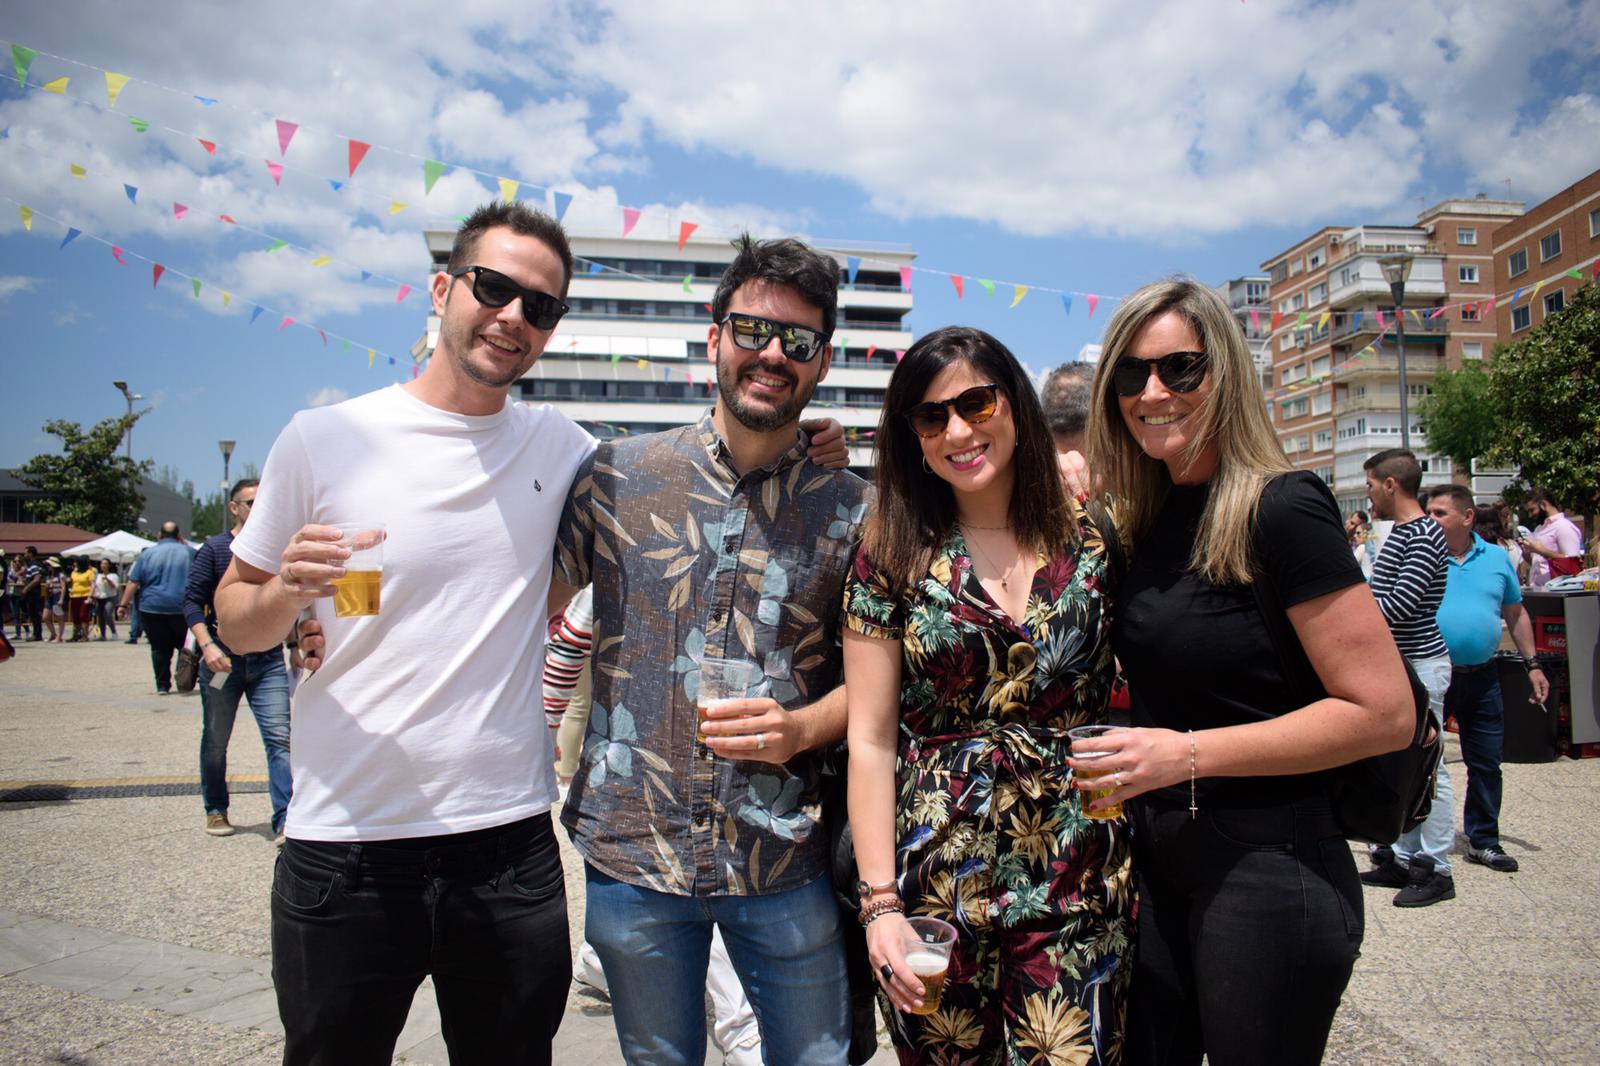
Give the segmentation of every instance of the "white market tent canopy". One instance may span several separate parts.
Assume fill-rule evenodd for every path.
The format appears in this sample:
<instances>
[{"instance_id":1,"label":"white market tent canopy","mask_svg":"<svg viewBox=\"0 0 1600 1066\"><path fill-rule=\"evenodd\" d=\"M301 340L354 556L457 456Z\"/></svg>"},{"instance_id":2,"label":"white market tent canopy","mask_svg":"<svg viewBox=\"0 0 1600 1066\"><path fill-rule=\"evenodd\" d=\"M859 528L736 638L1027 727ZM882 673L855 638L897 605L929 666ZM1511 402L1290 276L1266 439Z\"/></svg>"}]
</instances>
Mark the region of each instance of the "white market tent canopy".
<instances>
[{"instance_id":1,"label":"white market tent canopy","mask_svg":"<svg viewBox=\"0 0 1600 1066\"><path fill-rule=\"evenodd\" d=\"M119 565L126 565L135 560L140 553L152 546L154 542L125 531L119 531L63 551L61 555L69 557L86 557L96 561L107 559Z\"/></svg>"}]
</instances>

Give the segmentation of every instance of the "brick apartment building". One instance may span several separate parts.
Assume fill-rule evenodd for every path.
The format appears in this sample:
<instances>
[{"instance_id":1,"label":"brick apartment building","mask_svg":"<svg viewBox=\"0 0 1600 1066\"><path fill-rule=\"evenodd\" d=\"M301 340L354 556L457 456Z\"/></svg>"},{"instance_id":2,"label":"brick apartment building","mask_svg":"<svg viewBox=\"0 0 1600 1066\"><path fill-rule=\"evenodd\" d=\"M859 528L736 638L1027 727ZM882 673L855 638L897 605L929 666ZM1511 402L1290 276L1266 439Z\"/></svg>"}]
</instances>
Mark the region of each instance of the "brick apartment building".
<instances>
[{"instance_id":1,"label":"brick apartment building","mask_svg":"<svg viewBox=\"0 0 1600 1066\"><path fill-rule=\"evenodd\" d=\"M1491 315L1498 340L1503 343L1515 341L1563 309L1582 280L1593 278L1593 264L1600 253L1600 170L1594 172L1495 231L1492 245L1494 289L1500 296Z\"/></svg>"}]
</instances>

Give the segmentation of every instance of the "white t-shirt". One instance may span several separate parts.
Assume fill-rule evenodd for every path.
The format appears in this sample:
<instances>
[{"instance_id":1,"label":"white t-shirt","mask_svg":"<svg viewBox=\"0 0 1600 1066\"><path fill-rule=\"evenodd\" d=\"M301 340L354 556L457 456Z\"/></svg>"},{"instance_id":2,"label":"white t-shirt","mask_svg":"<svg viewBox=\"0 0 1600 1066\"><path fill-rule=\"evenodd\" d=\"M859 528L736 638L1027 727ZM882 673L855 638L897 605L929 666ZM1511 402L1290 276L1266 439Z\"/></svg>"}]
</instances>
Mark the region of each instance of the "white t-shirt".
<instances>
[{"instance_id":1,"label":"white t-shirt","mask_svg":"<svg viewBox=\"0 0 1600 1066\"><path fill-rule=\"evenodd\" d=\"M333 406L299 412L279 437L267 460L250 520L231 546L236 557L275 574L288 541L304 524L381 523L386 529L378 616L335 618L332 599L319 599L313 607L328 639L324 665L297 690L291 717L292 796L286 828L295 839L330 841L378 840L457 833L500 825L546 811L556 797L551 744L542 711L542 653L555 531L576 469L595 446L589 434L554 409L510 403L494 416L467 416L439 410L395 385Z\"/></svg>"}]
</instances>

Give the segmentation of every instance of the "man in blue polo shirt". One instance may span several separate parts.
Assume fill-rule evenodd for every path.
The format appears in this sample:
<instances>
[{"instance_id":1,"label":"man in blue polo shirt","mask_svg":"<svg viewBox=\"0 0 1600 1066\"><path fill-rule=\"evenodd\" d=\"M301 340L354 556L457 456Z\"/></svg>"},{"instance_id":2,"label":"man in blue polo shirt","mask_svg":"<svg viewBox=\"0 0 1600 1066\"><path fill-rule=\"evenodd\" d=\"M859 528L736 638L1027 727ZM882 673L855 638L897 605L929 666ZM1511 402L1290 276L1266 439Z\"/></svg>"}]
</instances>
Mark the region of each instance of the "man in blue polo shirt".
<instances>
[{"instance_id":1,"label":"man in blue polo shirt","mask_svg":"<svg viewBox=\"0 0 1600 1066\"><path fill-rule=\"evenodd\" d=\"M1501 849L1498 822L1502 797L1503 705L1495 656L1503 620L1528 669L1535 702L1543 703L1548 694L1548 680L1535 661L1531 624L1522 604L1522 595L1507 553L1474 533L1474 500L1467 488L1452 484L1431 489L1426 511L1443 529L1449 554L1445 596L1437 612L1437 623L1449 650L1453 673L1445 699L1445 714L1456 718L1467 775L1464 827L1469 839L1468 860L1501 872L1516 872L1519 863Z\"/></svg>"},{"instance_id":2,"label":"man in blue polo shirt","mask_svg":"<svg viewBox=\"0 0 1600 1066\"><path fill-rule=\"evenodd\" d=\"M149 637L157 694L170 693L172 657L184 642L183 597L193 553L182 541L177 523L169 521L163 524L158 542L142 552L134 564L124 585L118 610L119 616L126 616L135 594L139 595L139 619Z\"/></svg>"}]
</instances>

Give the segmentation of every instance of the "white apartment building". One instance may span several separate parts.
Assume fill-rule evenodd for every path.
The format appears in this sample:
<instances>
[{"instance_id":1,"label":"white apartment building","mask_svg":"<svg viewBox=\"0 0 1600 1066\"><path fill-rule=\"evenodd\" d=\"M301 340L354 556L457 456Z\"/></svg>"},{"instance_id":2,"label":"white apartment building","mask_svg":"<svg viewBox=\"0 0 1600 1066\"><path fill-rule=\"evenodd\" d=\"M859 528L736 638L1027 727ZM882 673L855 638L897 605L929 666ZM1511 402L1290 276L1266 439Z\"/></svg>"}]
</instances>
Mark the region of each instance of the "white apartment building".
<instances>
[{"instance_id":1,"label":"white apartment building","mask_svg":"<svg viewBox=\"0 0 1600 1066\"><path fill-rule=\"evenodd\" d=\"M1254 359L1257 372L1264 391L1271 386L1273 361L1270 343L1271 304L1269 295L1270 279L1265 275L1253 275L1229 280L1215 287L1226 301L1245 334L1247 345Z\"/></svg>"},{"instance_id":2,"label":"white apartment building","mask_svg":"<svg viewBox=\"0 0 1600 1066\"><path fill-rule=\"evenodd\" d=\"M681 249L674 240L573 235L569 238L576 261L566 314L545 352L513 390L514 399L553 405L601 439L656 431L694 422L714 398L715 368L708 358L709 307L722 272L735 256L733 246L724 238L688 240ZM806 417L835 417L846 428L852 469L865 474L872 464L872 434L877 428L883 395L898 352L910 347L913 337L903 324L914 297L901 288L900 267L912 265L915 253L902 245L831 244L823 250L840 263L839 305L831 370L817 388ZM425 234L433 272L448 262L455 230L428 230ZM426 333L411 350L418 362L430 355L438 337L439 319L430 316ZM853 283L848 280L847 263L860 259Z\"/></svg>"}]
</instances>

